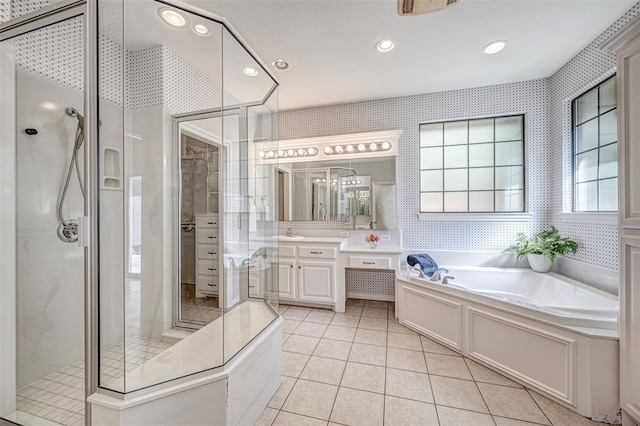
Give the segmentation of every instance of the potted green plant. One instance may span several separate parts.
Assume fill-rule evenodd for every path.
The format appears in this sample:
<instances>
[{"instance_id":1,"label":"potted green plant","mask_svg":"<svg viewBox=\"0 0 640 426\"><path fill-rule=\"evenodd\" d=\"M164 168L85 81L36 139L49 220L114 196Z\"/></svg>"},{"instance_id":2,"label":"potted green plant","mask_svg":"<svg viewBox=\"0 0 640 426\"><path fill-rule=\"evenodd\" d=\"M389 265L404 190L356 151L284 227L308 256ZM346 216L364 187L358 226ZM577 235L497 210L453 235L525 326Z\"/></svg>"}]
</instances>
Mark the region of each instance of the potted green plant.
<instances>
[{"instance_id":1,"label":"potted green plant","mask_svg":"<svg viewBox=\"0 0 640 426\"><path fill-rule=\"evenodd\" d=\"M523 233L518 233L517 242L506 250L517 252L517 259L519 260L526 256L529 263L532 269L537 272L549 272L557 255L564 255L569 253L576 254L579 245L576 242L565 237L561 237L558 230L552 226L551 229L540 232L534 238L529 238Z\"/></svg>"}]
</instances>

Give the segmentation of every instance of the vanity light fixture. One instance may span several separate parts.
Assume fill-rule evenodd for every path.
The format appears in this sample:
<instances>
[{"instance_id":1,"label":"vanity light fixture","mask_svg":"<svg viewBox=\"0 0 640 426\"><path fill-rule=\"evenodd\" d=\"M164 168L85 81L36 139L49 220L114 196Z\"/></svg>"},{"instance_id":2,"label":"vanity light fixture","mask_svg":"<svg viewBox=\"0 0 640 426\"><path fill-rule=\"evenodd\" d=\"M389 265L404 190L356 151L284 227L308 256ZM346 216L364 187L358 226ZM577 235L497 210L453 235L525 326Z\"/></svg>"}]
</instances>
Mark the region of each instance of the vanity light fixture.
<instances>
[{"instance_id":1,"label":"vanity light fixture","mask_svg":"<svg viewBox=\"0 0 640 426\"><path fill-rule=\"evenodd\" d=\"M193 32L198 35L204 37L211 35L211 32L208 27L202 24L195 24L192 28Z\"/></svg>"},{"instance_id":2,"label":"vanity light fixture","mask_svg":"<svg viewBox=\"0 0 640 426\"><path fill-rule=\"evenodd\" d=\"M507 44L506 40L500 40L489 43L485 46L482 50L484 54L491 55L496 54L503 50L506 46Z\"/></svg>"},{"instance_id":3,"label":"vanity light fixture","mask_svg":"<svg viewBox=\"0 0 640 426\"><path fill-rule=\"evenodd\" d=\"M386 151L391 150L392 146L391 142L386 141L379 143L374 142L367 145L361 143L356 146L350 144L344 146L340 145L330 146L325 147L324 151L326 155L339 154L358 154L367 152Z\"/></svg>"},{"instance_id":4,"label":"vanity light fixture","mask_svg":"<svg viewBox=\"0 0 640 426\"><path fill-rule=\"evenodd\" d=\"M267 158L270 159L278 158L295 157L310 157L318 155L318 149L313 147L309 148L287 149L286 151L282 149L276 151L272 150L264 151L260 151L258 154L259 157L263 159Z\"/></svg>"},{"instance_id":5,"label":"vanity light fixture","mask_svg":"<svg viewBox=\"0 0 640 426\"><path fill-rule=\"evenodd\" d=\"M162 20L169 25L175 27L179 28L183 28L188 25L188 21L186 17L179 12L173 9L169 8L160 8L158 12Z\"/></svg>"},{"instance_id":6,"label":"vanity light fixture","mask_svg":"<svg viewBox=\"0 0 640 426\"><path fill-rule=\"evenodd\" d=\"M245 67L243 70L243 71L247 76L254 77L258 75L258 70L252 67Z\"/></svg>"},{"instance_id":7,"label":"vanity light fixture","mask_svg":"<svg viewBox=\"0 0 640 426\"><path fill-rule=\"evenodd\" d=\"M375 49L378 51L383 53L388 52L394 48L395 46L395 41L392 39L382 39L375 44Z\"/></svg>"}]
</instances>

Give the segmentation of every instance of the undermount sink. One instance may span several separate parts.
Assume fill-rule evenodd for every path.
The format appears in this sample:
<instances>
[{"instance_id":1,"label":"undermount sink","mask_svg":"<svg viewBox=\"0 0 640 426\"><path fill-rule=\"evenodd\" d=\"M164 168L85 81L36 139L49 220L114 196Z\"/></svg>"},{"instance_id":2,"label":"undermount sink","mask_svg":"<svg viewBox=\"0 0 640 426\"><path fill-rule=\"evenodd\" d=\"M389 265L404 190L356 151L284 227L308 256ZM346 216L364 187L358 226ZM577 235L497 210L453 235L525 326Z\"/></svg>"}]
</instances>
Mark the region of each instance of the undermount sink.
<instances>
[{"instance_id":1,"label":"undermount sink","mask_svg":"<svg viewBox=\"0 0 640 426\"><path fill-rule=\"evenodd\" d=\"M304 236L298 235L279 235L278 237L279 241L296 241L303 240L304 238Z\"/></svg>"}]
</instances>

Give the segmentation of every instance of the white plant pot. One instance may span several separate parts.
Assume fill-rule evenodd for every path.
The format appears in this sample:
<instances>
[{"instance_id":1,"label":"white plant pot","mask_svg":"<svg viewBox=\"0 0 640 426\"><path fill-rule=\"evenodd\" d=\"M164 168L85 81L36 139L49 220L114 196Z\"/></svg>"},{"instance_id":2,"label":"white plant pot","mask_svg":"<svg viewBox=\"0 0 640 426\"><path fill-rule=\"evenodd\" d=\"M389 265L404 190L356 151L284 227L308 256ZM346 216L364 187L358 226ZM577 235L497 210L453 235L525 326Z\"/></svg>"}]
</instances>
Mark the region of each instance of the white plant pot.
<instances>
[{"instance_id":1,"label":"white plant pot","mask_svg":"<svg viewBox=\"0 0 640 426\"><path fill-rule=\"evenodd\" d=\"M553 262L546 256L538 254L527 254L527 259L533 271L544 273L549 272L551 269Z\"/></svg>"}]
</instances>

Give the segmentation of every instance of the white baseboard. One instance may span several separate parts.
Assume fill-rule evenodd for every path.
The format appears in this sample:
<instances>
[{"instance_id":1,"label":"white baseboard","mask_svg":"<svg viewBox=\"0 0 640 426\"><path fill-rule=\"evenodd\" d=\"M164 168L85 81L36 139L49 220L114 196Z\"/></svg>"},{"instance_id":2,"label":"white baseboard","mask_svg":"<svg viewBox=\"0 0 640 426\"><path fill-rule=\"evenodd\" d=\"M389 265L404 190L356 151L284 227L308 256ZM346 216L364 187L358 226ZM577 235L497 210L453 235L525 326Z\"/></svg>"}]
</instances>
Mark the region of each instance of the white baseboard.
<instances>
[{"instance_id":1,"label":"white baseboard","mask_svg":"<svg viewBox=\"0 0 640 426\"><path fill-rule=\"evenodd\" d=\"M358 293L348 293L347 296L348 298L357 299L371 300L384 301L394 302L395 300L395 296L393 295L380 295L376 294Z\"/></svg>"}]
</instances>

